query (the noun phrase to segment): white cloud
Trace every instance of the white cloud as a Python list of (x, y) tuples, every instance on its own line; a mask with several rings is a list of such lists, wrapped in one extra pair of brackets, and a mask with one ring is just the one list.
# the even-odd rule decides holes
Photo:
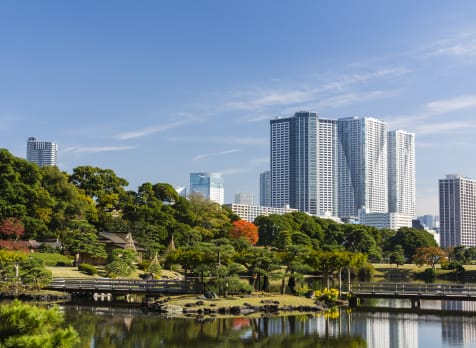
[(476, 128), (476, 124), (472, 123), (469, 123), (465, 121), (451, 121), (447, 122), (443, 121), (444, 122), (433, 122), (419, 126), (416, 131), (417, 134), (423, 135), (443, 133), (452, 132), (460, 130), (464, 130), (469, 129)]
[(240, 137), (169, 137), (167, 141), (176, 142), (208, 142), (229, 144), (250, 145), (260, 145), (269, 144), (268, 138), (262, 138)]
[(476, 95), (471, 95), (469, 96), (459, 96), (454, 98), (441, 100), (432, 101), (427, 104), (427, 108), (434, 114), (436, 113), (440, 114), (467, 108), (476, 107)]
[(463, 57), (476, 56), (476, 33), (470, 32), (459, 34), (453, 37), (450, 37), (439, 40), (433, 44), (428, 47), (424, 48), (424, 50), (428, 56), (442, 56)]
[(219, 152), (212, 153), (202, 154), (197, 155), (192, 158), (192, 161), (196, 161), (212, 157), (215, 157), (222, 156), (235, 153), (240, 152), (239, 150), (235, 149), (230, 149), (232, 150), (228, 150)]
[(156, 126), (153, 126), (133, 131), (122, 133), (117, 135), (116, 138), (122, 140), (126, 140), (148, 136), (165, 131), (171, 129), (176, 128), (185, 124), (185, 121), (178, 121)]
[(377, 99), (390, 96), (394, 94), (394, 93), (387, 91), (381, 91), (375, 90), (377, 91), (373, 91), (358, 93), (350, 93), (333, 96), (319, 101), (317, 104), (320, 107), (338, 107), (354, 103), (359, 102)]
[(422, 111), (411, 115), (404, 115), (389, 117), (388, 123), (392, 128), (401, 129), (405, 129), (417, 132), (420, 134), (428, 134), (439, 133), (465, 128), (473, 128), (475, 124), (462, 115), (453, 114), (450, 122), (446, 119), (442, 121), (437, 119), (438, 116), (465, 109), (476, 108), (476, 95), (465, 95), (447, 99), (435, 100), (427, 103), (422, 107)]
[[(354, 102), (358, 100), (358, 94), (353, 93), (343, 94), (341, 93), (356, 84), (363, 84), (371, 80), (378, 79), (384, 79), (391, 76), (399, 76), (409, 73), (408, 69), (401, 67), (396, 67), (377, 70), (369, 73), (361, 74), (344, 75), (339, 77), (333, 77), (334, 80), (323, 84), (319, 87), (287, 89), (258, 90), (254, 91), (240, 92), (235, 94), (242, 100), (232, 101), (225, 104), (225, 109), (234, 110), (257, 110), (272, 106), (283, 105), (288, 105), (312, 102), (310, 101), (318, 102), (324, 98), (330, 99), (340, 97), (328, 95), (339, 91), (341, 96), (347, 95), (346, 103)], [(386, 96), (386, 93), (379, 91), (373, 91), (373, 98)], [(317, 85), (314, 81), (313, 85)]]
[(60, 152), (67, 153), (93, 153), (108, 152), (123, 151), (130, 150), (136, 148), (133, 146), (100, 146), (96, 147), (70, 147), (66, 148)]

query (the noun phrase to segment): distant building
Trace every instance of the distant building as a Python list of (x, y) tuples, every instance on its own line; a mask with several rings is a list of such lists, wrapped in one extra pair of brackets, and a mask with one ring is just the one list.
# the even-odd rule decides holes
[(431, 229), (435, 227), (437, 227), (435, 223), (436, 218), (432, 215), (424, 215), (422, 216), (418, 216), (417, 219), (425, 226)]
[(269, 171), (265, 171), (260, 174), (259, 189), (260, 190), (259, 195), (260, 193), (259, 204), (261, 206), (266, 206), (270, 207), (272, 205), (271, 202), (271, 172)]
[(178, 187), (174, 187), (174, 188), (179, 196), (182, 197), (187, 197), (187, 191), (186, 187), (182, 186), (176, 186)]
[(453, 175), (446, 175), (446, 179), (439, 179), (439, 198), (440, 220), (440, 235), (441, 245), (443, 248), (463, 245), (472, 247), (476, 246), (476, 180), (463, 177), (459, 175), (451, 174)]
[(240, 193), (235, 193), (234, 198), (234, 203), (237, 204), (254, 205), (254, 194), (251, 192), (238, 192)]
[(29, 137), (27, 141), (27, 161), (34, 163), (41, 167), (46, 166), (55, 166), (57, 163), (57, 156), (58, 148), (56, 143), (52, 142), (44, 141), (40, 141), (33, 137)]
[(190, 173), (190, 194), (198, 193), (203, 195), (206, 198), (221, 205), (225, 204), (224, 203), (224, 179), (220, 173), (211, 173), (203, 172), (199, 173)]
[(272, 214), (281, 215), (292, 212), (296, 212), (298, 209), (292, 209), (287, 206), (282, 208), (270, 207), (256, 206), (240, 204), (225, 204), (225, 206), (229, 207), (232, 211), (234, 213), (240, 217), (241, 219), (249, 222), (253, 222), (258, 216), (268, 216)]
[(384, 228), (388, 229), (397, 230), (402, 227), (407, 227), (412, 228), (412, 223), (413, 217), (407, 214), (393, 213), (361, 213), (360, 218), (360, 224), (375, 227), (380, 229)]

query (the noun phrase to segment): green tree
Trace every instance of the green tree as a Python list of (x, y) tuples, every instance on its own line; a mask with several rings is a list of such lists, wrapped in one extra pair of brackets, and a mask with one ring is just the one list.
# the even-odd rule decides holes
[(46, 166), (41, 169), (42, 173), (42, 185), (49, 195), (43, 199), (45, 203), (38, 209), (37, 214), (41, 219), (56, 236), (62, 233), (73, 220), (84, 220), (90, 223), (96, 223), (98, 219), (98, 215), (95, 202), (83, 192), (68, 181), (68, 174), (59, 171), (57, 167)]
[(37, 258), (29, 257), (20, 264), (20, 276), (23, 286), (28, 289), (32, 289), (39, 290), (47, 285), (51, 282), (52, 278), (52, 273), (50, 270), (46, 269), (44, 261)]
[(76, 264), (78, 266), (82, 263), (83, 259), (81, 258), (85, 255), (98, 258), (106, 258), (107, 255), (103, 244), (99, 242), (94, 226), (83, 220), (77, 220), (70, 223), (67, 230), (63, 234), (62, 240), (65, 251), (66, 251), (75, 256)]
[(292, 293), (296, 292), (295, 291), (295, 286), (296, 278), (300, 277), (307, 272), (311, 271), (311, 268), (309, 264), (309, 259), (313, 250), (309, 247), (301, 245), (289, 245), (284, 251), (280, 253), (281, 259), (281, 266), (285, 269), (282, 273), (281, 292), (283, 295), (286, 291), (286, 277), (288, 277), (288, 287)]
[(121, 211), (123, 201), (127, 195), (125, 189), (129, 184), (127, 180), (117, 176), (113, 170), (109, 169), (103, 169), (91, 166), (80, 166), (73, 169), (73, 173), (69, 178), (69, 182), (81, 189), (84, 193), (95, 201), (98, 212), (98, 227), (103, 227), (109, 223), (109, 220)]
[(112, 278), (129, 276), (136, 270), (135, 264), (137, 261), (137, 257), (134, 251), (130, 249), (118, 249), (113, 249), (111, 257), (111, 262), (106, 265), (107, 275)]
[(258, 247), (251, 247), (246, 249), (241, 253), (236, 256), (235, 261), (239, 263), (245, 267), (250, 280), (250, 285), (256, 290), (269, 291), (270, 279), (273, 271), (279, 270), (281, 261), (277, 253), (266, 248)]
[(400, 265), (403, 265), (405, 262), (405, 257), (403, 248), (401, 245), (397, 245), (393, 248), (395, 249), (391, 252), (390, 251), (389, 260), (390, 264), (396, 264), (398, 269), (399, 264)]
[(410, 259), (414, 255), (417, 248), (424, 247), (436, 247), (437, 244), (432, 235), (424, 230), (420, 230), (411, 228), (400, 228), (393, 237), (389, 239), (389, 245), (401, 245), (404, 250), (405, 258)]
[(62, 314), (56, 306), (48, 309), (22, 303), (16, 300), (11, 303), (0, 306), (0, 337), (0, 347), (49, 348), (65, 348), (72, 347), (80, 341), (79, 336), (75, 330), (70, 326), (64, 327), (64, 320)]

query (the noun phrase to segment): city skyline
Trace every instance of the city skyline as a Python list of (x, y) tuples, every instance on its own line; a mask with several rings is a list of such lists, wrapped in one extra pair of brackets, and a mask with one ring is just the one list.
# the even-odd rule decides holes
[(165, 182), (175, 186), (187, 186), (190, 172), (220, 172), (225, 180), (225, 202), (232, 202), (235, 192), (252, 192), (259, 198), (259, 174), (269, 169), (269, 121), (277, 117), (290, 117), (298, 110), (308, 110), (323, 118), (372, 117), (386, 122), (389, 129), (403, 129), (416, 135), (416, 215), (438, 215), (438, 179), (450, 172), (476, 178), (476, 163), (467, 160), (466, 154), (476, 151), (476, 144), (472, 139), (476, 126), (476, 86), (470, 77), (476, 72), (476, 26), (473, 16), (476, 6), (473, 1), (462, 1), (457, 4), (431, 1), (384, 3), (378, 1), (342, 2), (306, 1), (291, 3), (270, 1), (227, 3), (209, 1), (164, 3), (151, 1), (102, 3), (86, 1), (79, 4), (48, 0), (44, 2), (6, 2), (0, 4), (0, 31), (3, 53), (0, 57), (0, 146), (21, 158), (26, 158), (26, 139), (32, 135), (58, 144), (58, 168), (67, 172), (80, 165), (90, 165), (114, 170), (117, 175), (128, 180), (133, 191), (144, 182)]

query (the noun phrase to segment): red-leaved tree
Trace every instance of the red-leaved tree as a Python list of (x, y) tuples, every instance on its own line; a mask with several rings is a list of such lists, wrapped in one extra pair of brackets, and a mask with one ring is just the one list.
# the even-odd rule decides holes
[(2, 235), (2, 239), (14, 239), (14, 241), (17, 241), (23, 236), (24, 232), (24, 226), (20, 219), (13, 217), (6, 217), (0, 224), (0, 234)]
[(255, 245), (258, 241), (259, 236), (258, 231), (258, 227), (254, 224), (250, 222), (243, 220), (233, 221), (233, 227), (231, 233), (232, 238), (239, 239), (241, 236), (248, 240), (250, 244)]

